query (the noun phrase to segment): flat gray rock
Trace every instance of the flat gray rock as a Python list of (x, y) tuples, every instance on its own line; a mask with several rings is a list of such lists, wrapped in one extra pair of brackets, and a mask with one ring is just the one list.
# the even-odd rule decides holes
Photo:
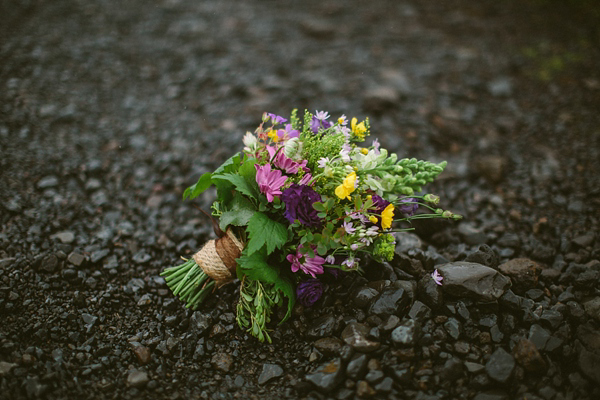
[(511, 285), (510, 279), (493, 269), (480, 264), (467, 262), (454, 262), (441, 265), (437, 269), (439, 273), (443, 276), (442, 287), (445, 292), (451, 295), (468, 297), (475, 300), (486, 301), (494, 301), (501, 297), (504, 293)]

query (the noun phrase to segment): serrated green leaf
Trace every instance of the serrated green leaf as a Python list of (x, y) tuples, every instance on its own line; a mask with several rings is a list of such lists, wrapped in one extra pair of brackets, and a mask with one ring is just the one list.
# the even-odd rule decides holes
[(256, 207), (246, 198), (238, 192), (236, 192), (233, 197), (230, 210), (223, 212), (220, 218), (220, 228), (226, 231), (227, 225), (246, 226), (256, 211)]
[(243, 177), (238, 174), (232, 173), (226, 173), (224, 174), (212, 175), (213, 181), (220, 180), (225, 180), (231, 183), (235, 186), (236, 190), (245, 195), (251, 198), (257, 199), (256, 192), (253, 187), (251, 187), (248, 183)]
[(236, 153), (217, 168), (214, 172), (214, 174), (228, 173), (237, 171), (238, 170), (241, 163), (241, 158), (240, 153)]
[(252, 158), (251, 159), (245, 160), (240, 167), (238, 172), (240, 176), (242, 176), (253, 193), (252, 197), (257, 198), (259, 193), (259, 189), (256, 180), (256, 170), (255, 165), (257, 162), (257, 160)]
[(274, 221), (264, 214), (257, 211), (249, 220), (247, 230), (250, 238), (247, 245), (247, 252), (249, 255), (259, 250), (265, 245), (266, 245), (267, 254), (271, 254), (276, 248), (280, 248), (287, 242), (287, 227), (279, 222)]

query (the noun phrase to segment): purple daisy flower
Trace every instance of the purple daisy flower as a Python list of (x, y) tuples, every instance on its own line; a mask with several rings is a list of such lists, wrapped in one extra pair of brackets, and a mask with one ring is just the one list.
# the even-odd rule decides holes
[(325, 264), (325, 259), (316, 254), (311, 258), (306, 255), (301, 253), (300, 250), (304, 247), (300, 245), (297, 250), (296, 254), (288, 254), (286, 258), (291, 264), (291, 268), (292, 272), (298, 272), (296, 271), (301, 270), (306, 274), (310, 275), (314, 278), (316, 278), (316, 274), (323, 274), (324, 270), (322, 265)]

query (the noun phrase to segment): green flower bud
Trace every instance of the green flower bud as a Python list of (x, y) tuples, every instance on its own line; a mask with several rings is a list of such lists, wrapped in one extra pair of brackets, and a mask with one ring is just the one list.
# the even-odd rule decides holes
[(439, 204), (440, 198), (439, 196), (431, 194), (427, 194), (423, 197), (425, 201), (434, 205), (435, 205)]

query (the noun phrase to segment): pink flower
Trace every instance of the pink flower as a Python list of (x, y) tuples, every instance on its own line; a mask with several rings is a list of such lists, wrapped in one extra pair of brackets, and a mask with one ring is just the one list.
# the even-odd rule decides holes
[(292, 272), (296, 272), (300, 269), (305, 273), (312, 276), (314, 278), (316, 278), (316, 274), (324, 274), (323, 264), (327, 261), (315, 253), (315, 257), (311, 258), (304, 254), (301, 254), (300, 251), (303, 246), (299, 246), (295, 255), (293, 254), (288, 254), (286, 258), (291, 264), (291, 268)]
[(262, 166), (256, 164), (255, 167), (257, 171), (256, 176), (256, 181), (261, 192), (266, 195), (268, 202), (272, 202), (275, 196), (282, 195), (281, 188), (285, 183), (288, 177), (282, 175), (282, 172), (278, 170), (271, 170), (271, 165), (269, 164)]
[(443, 277), (438, 273), (437, 268), (431, 275), (432, 278), (437, 285), (442, 285), (442, 283)]
[[(266, 146), (270, 158), (275, 166), (283, 170), (289, 174), (296, 174), (299, 168), (304, 168), (307, 164), (307, 160), (303, 160), (300, 163), (296, 162), (289, 158), (280, 150), (278, 154), (276, 148), (272, 146)], [(273, 160), (273, 156), (277, 153), (277, 154)]]

